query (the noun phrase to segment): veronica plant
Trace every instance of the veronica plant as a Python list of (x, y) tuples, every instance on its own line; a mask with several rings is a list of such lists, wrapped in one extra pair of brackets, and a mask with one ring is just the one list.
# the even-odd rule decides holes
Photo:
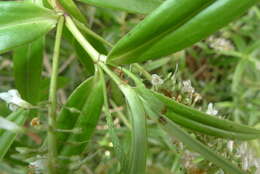
[[(155, 86), (163, 83), (159, 76), (149, 74), (136, 63), (164, 57), (182, 50), (209, 36), (240, 16), (244, 14), (248, 9), (256, 4), (259, 0), (196, 0), (79, 0), (83, 3), (99, 7), (115, 9), (145, 15), (145, 18), (117, 42), (114, 46), (93, 31), (89, 29), (87, 20), (72, 0), (26, 0), (22, 1), (0, 1), (0, 53), (12, 52), (13, 56), (14, 82), (20, 94), (8, 98), (7, 93), (1, 93), (0, 98), (13, 105), (12, 112), (7, 118), (1, 118), (1, 124), (9, 123), (12, 127), (0, 126), (0, 160), (5, 160), (8, 151), (18, 133), (22, 134), (32, 131), (26, 122), (31, 120), (32, 125), (39, 124), (39, 120), (31, 119), (41, 111), (43, 99), (40, 82), (42, 78), (44, 52), (46, 44), (46, 34), (52, 30), (56, 32), (53, 48), (52, 65), (49, 87), (49, 99), (46, 105), (48, 109), (47, 124), (43, 129), (47, 134), (37, 153), (31, 156), (37, 159), (39, 155), (44, 157), (31, 163), (35, 171), (52, 174), (59, 173), (71, 173), (77, 168), (72, 161), (75, 156), (86, 157), (84, 153), (87, 147), (92, 146), (89, 142), (100, 118), (101, 113), (105, 113), (109, 131), (116, 156), (120, 167), (117, 173), (128, 174), (146, 174), (147, 152), (147, 122), (151, 120), (167, 132), (169, 137), (174, 137), (188, 147), (230, 174), (241, 174), (246, 173), (242, 169), (215, 152), (191, 135), (188, 130), (225, 139), (244, 140), (250, 140), (260, 138), (260, 130), (234, 122), (209, 115), (179, 102), (175, 99), (158, 92)], [(90, 77), (84, 81), (74, 90), (60, 109), (57, 100), (59, 61), (63, 38), (71, 41), (79, 58)], [(126, 149), (119, 139), (113, 121), (110, 108), (113, 104), (108, 96), (107, 81), (111, 80), (116, 85), (124, 97), (131, 124), (127, 124), (131, 134), (131, 141)], [(155, 87), (151, 89), (147, 88), (139, 76), (128, 69), (129, 64), (145, 74)], [(185, 91), (193, 90), (186, 81)], [(25, 124), (25, 128), (21, 128)]]

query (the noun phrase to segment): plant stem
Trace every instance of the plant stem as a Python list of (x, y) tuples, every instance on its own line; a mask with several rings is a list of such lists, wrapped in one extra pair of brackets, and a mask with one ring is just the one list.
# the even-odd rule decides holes
[(76, 25), (82, 30), (86, 32), (88, 34), (92, 36), (96, 39), (100, 41), (101, 42), (102, 42), (112, 48), (113, 48), (113, 45), (102, 37), (97, 34), (91, 30), (82, 23), (76, 20), (75, 21)]
[(71, 18), (72, 17), (66, 16), (65, 15), (66, 25), (72, 34), (76, 39), (89, 55), (92, 59), (94, 62), (98, 62), (99, 61), (99, 57), (101, 56), (99, 52), (89, 43), (79, 30)]
[(123, 85), (125, 85), (125, 84), (113, 71), (109, 69), (107, 65), (102, 62), (98, 62), (98, 64), (106, 73), (107, 74), (108, 74), (115, 83), (120, 87)]
[(56, 129), (56, 116), (57, 102), (56, 98), (57, 88), (57, 82), (58, 72), (59, 58), (61, 41), (63, 26), (64, 22), (64, 18), (62, 15), (59, 19), (57, 27), (53, 56), (52, 69), (51, 79), (49, 93), (49, 98), (50, 106), (48, 112), (48, 117), (49, 115), (48, 122), (48, 173), (50, 174), (54, 174), (58, 172), (56, 172), (56, 168), (55, 166), (57, 161), (56, 160), (57, 153), (56, 142), (55, 127)]
[(151, 81), (152, 79), (152, 77), (149, 72), (148, 72), (141, 66), (137, 63), (134, 63), (132, 66), (141, 73), (142, 73), (147, 80)]

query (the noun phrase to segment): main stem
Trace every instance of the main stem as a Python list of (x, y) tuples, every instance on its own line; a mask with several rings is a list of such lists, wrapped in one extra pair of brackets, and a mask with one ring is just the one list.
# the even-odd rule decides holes
[(48, 110), (48, 117), (49, 115), (48, 122), (48, 173), (51, 174), (57, 174), (56, 170), (57, 160), (56, 161), (57, 156), (56, 137), (55, 129), (56, 127), (56, 118), (57, 102), (56, 98), (57, 90), (57, 82), (58, 72), (59, 58), (61, 41), (63, 26), (64, 22), (64, 18), (65, 17), (61, 16), (58, 22), (56, 34), (55, 41), (52, 66), (52, 70), (50, 86), (49, 93), (49, 100), (50, 106)]
[(89, 55), (94, 62), (98, 62), (101, 55), (85, 38), (79, 30), (73, 21), (70, 16), (65, 16), (66, 21), (66, 25), (68, 29), (69, 29), (71, 33), (76, 39), (79, 43)]

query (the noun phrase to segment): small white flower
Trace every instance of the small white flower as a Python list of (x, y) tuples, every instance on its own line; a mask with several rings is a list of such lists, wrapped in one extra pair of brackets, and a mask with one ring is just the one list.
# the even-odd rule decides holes
[(210, 115), (217, 115), (218, 113), (219, 112), (215, 109), (214, 108), (212, 103), (210, 103), (208, 104), (208, 108), (206, 112), (206, 113)]
[(233, 50), (234, 48), (231, 42), (228, 40), (224, 38), (218, 38), (210, 37), (208, 40), (210, 44), (209, 44), (211, 48), (212, 48), (218, 51), (225, 50), (223, 51)]
[(229, 140), (227, 144), (227, 149), (228, 147), (229, 152), (233, 152), (234, 142), (235, 141)]
[(109, 157), (111, 153), (109, 152), (111, 151), (105, 151), (105, 156)]
[(16, 89), (12, 89), (7, 92), (4, 92), (0, 93), (0, 99), (4, 100), (9, 106), (9, 109), (13, 111), (17, 110), (19, 106), (20, 107), (23, 108), (27, 108), (27, 109), (31, 107), (31, 104), (30, 104), (21, 98), (21, 97), (19, 93)]
[(152, 74), (152, 78), (151, 82), (153, 86), (157, 86), (163, 84), (164, 82), (161, 78), (161, 77), (156, 74)]
[(41, 172), (45, 169), (46, 163), (46, 159), (38, 159), (34, 161), (29, 163), (29, 167), (35, 170), (33, 171), (37, 174), (40, 173), (38, 174), (43, 173)]
[(191, 94), (195, 92), (194, 88), (191, 86), (191, 81), (189, 80), (185, 80), (187, 81), (183, 81), (183, 87), (182, 88), (183, 92), (190, 93)]

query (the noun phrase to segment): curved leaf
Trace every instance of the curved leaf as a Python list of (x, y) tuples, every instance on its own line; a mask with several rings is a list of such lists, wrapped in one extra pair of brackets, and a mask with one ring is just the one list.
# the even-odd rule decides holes
[(103, 95), (103, 75), (101, 71), (98, 71), (93, 80), (93, 86), (87, 90), (91, 91), (90, 92), (88, 97), (81, 110), (81, 112), (73, 128), (80, 129), (81, 131), (82, 132), (76, 134), (74, 133), (69, 133), (69, 137), (67, 139), (66, 143), (62, 148), (60, 152), (60, 155), (65, 156), (77, 155), (81, 153), (86, 147), (87, 143), (89, 142), (90, 138), (94, 131), (96, 127), (100, 115), (104, 100)]
[(255, 4), (259, 0), (242, 0), (237, 3), (237, 0), (168, 0), (149, 15), (146, 19), (141, 22), (131, 31), (116, 44), (109, 55), (108, 62), (112, 64), (127, 64), (136, 62), (140, 62), (145, 60), (158, 58), (165, 56), (183, 49), (208, 36), (224, 26), (241, 15), (250, 7)]
[[(9, 131), (4, 131), (0, 130), (1, 131), (0, 134), (0, 160), (2, 159), (7, 152), (10, 147), (15, 139), (17, 133), (16, 133)], [(26, 120), (26, 117), (28, 112), (24, 110), (18, 110), (18, 111), (11, 113), (7, 118), (8, 120), (13, 122), (17, 124), (18, 126), (22, 126)]]
[(175, 137), (176, 138), (180, 141), (184, 143), (187, 147), (199, 153), (206, 159), (212, 162), (224, 170), (228, 173), (233, 174), (245, 174), (245, 172), (240, 169), (221, 156), (214, 152), (205, 145), (200, 142), (194, 138), (192, 137), (178, 126), (178, 125), (173, 122), (166, 117), (164, 117), (164, 122), (162, 123), (158, 121), (158, 122), (170, 135)]
[[(156, 108), (156, 113), (166, 113), (169, 111), (166, 116), (173, 121), (176, 121), (186, 127), (194, 130), (201, 131), (203, 128), (204, 133), (213, 135), (218, 136), (223, 135), (220, 137), (226, 137), (240, 139), (251, 139), (256, 138), (260, 136), (260, 130), (236, 123), (228, 120), (220, 119), (216, 117), (207, 114), (199, 111), (177, 102), (163, 95), (149, 90), (144, 88), (136, 88), (136, 89), (145, 101), (149, 102), (148, 104), (152, 108)], [(212, 132), (205, 132), (209, 130)], [(227, 135), (229, 131), (230, 135)], [(214, 135), (213, 133), (214, 130)]]
[(38, 38), (46, 33), (54, 27), (56, 23), (57, 16), (51, 11), (47, 9), (41, 7), (29, 2), (17, 2), (11, 1), (13, 2), (0, 2), (0, 53), (2, 53), (24, 44), (28, 43)]
[(103, 7), (110, 8), (118, 10), (121, 10), (133, 13), (138, 13), (145, 14), (149, 13), (159, 6), (163, 1), (164, 0), (79, 0), (82, 2), (89, 3), (87, 4), (93, 5), (99, 7)]
[[(69, 130), (73, 129), (82, 109), (88, 98), (94, 85), (94, 82), (93, 77), (91, 77), (82, 83), (76, 88), (68, 99), (66, 104), (63, 107), (57, 119), (57, 129), (65, 130)], [(58, 132), (57, 135), (58, 146), (58, 150), (60, 150), (69, 135), (68, 133), (60, 132)]]
[(165, 116), (172, 121), (186, 128), (200, 132), (204, 134), (220, 137), (230, 139), (244, 140), (248, 140), (260, 138), (260, 133), (257, 134), (253, 133), (240, 133), (218, 128), (195, 121), (184, 116), (182, 116), (173, 112), (172, 113), (170, 109), (166, 114), (165, 112)]
[(132, 137), (131, 148), (129, 154), (130, 155), (128, 161), (126, 174), (144, 174), (146, 169), (146, 151), (147, 145), (146, 128), (146, 124), (145, 113), (143, 104), (134, 90), (128, 86), (124, 86), (126, 85), (120, 87), (126, 98), (129, 109), (129, 113), (131, 117), (132, 123)]
[(43, 59), (44, 39), (42, 38), (39, 39), (27, 45), (18, 48), (14, 50), (13, 62), (14, 64), (14, 74), (16, 87), (24, 100), (25, 100), (32, 104), (37, 104), (40, 98), (41, 84), (41, 79), (42, 67)]

